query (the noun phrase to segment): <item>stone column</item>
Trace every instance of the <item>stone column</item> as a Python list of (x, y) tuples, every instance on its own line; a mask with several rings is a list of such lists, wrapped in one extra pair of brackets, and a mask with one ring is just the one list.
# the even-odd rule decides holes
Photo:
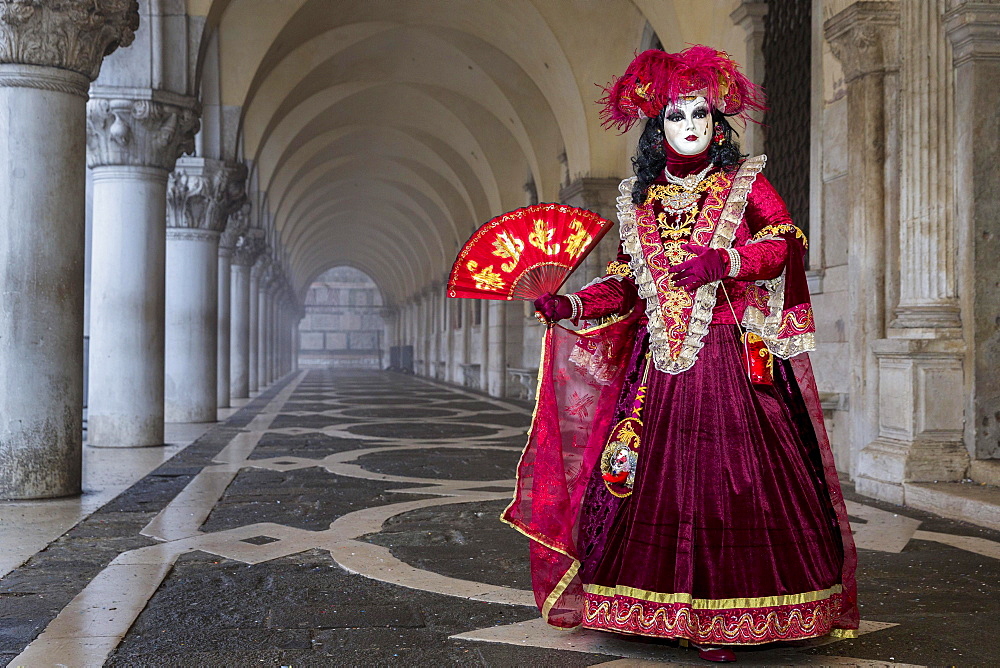
[(508, 314), (509, 302), (491, 300), (487, 302), (490, 313), (488, 341), (490, 363), (488, 393), (493, 396), (502, 397), (506, 396), (507, 385), (508, 347)]
[(483, 300), (481, 305), (480, 332), (480, 389), (485, 392), (489, 393), (489, 375), (490, 369), (493, 363), (493, 356), (490, 349), (490, 325), (491, 301)]
[(250, 318), (249, 327), (248, 374), (249, 392), (257, 392), (260, 388), (259, 360), (260, 352), (260, 300), (262, 276), (266, 271), (269, 261), (269, 257), (266, 253), (267, 249), (266, 243), (262, 241), (262, 247), (261, 254), (255, 264), (251, 266), (250, 277), (250, 285), (249, 310)]
[(267, 303), (267, 322), (265, 376), (268, 385), (272, 384), (275, 380), (275, 362), (276, 340), (277, 323), (276, 322), (276, 295), (278, 280), (278, 276), (280, 269), (276, 268), (275, 277), (270, 284), (268, 288)]
[(275, 311), (274, 330), (273, 373), (274, 380), (280, 379), (283, 375), (284, 353), (285, 308), (283, 294), (279, 291), (275, 299), (274, 307)]
[(424, 343), (424, 325), (422, 296), (418, 294), (414, 296), (412, 311), (412, 315), (414, 352), (414, 371), (415, 375), (426, 375), (425, 366)]
[(899, 140), (901, 153), (900, 168), (900, 287), (893, 328), (915, 330), (905, 334), (917, 338), (959, 337), (961, 324), (958, 305), (955, 233), (955, 121), (954, 114), (955, 96), (951, 49), (945, 35), (942, 16), (948, 0), (925, 0), (900, 3), (900, 47)]
[(232, 257), (237, 242), (247, 229), (249, 221), (249, 204), (245, 203), (230, 214), (228, 222), (220, 238), (218, 254), (218, 306), (217, 329), (217, 400), (219, 409), (230, 407), (231, 381), (231, 347), (232, 307), (231, 290)]
[(447, 298), (446, 294), (441, 297), (442, 301), (443, 321), (443, 332), (442, 336), (443, 344), (443, 351), (445, 366), (444, 374), (447, 381), (451, 382), (455, 382), (455, 362), (456, 348), (454, 330), (454, 319), (453, 310), (456, 305), (453, 299)]
[(850, 333), (850, 442), (852, 454), (860, 457), (856, 474), (863, 474), (860, 452), (878, 436), (878, 363), (871, 344), (885, 335), (886, 264), (892, 254), (887, 245), (886, 214), (891, 166), (886, 164), (892, 154), (886, 149), (894, 136), (888, 123), (895, 114), (895, 87), (892, 80), (897, 67), (898, 2), (856, 2), (827, 20), (823, 28), (834, 53), (843, 66), (847, 91), (848, 122), (847, 137), (849, 207), (847, 211), (849, 248), (848, 254)]
[[(729, 16), (735, 25), (744, 28), (747, 56), (744, 66), (744, 74), (754, 82), (760, 84), (764, 82), (765, 66), (763, 43), (765, 32), (765, 18), (768, 12), (768, 0), (741, 0), (740, 4)], [(748, 123), (742, 133), (741, 144), (742, 151), (752, 155), (759, 154), (763, 149), (765, 128), (754, 123)]]
[(461, 385), (465, 383), (465, 366), (472, 363), (471, 351), (472, 347), (471, 334), (472, 330), (473, 310), (473, 302), (469, 299), (462, 299), (460, 306), (463, 312), (461, 336), (462, 342), (462, 363), (463, 367), (458, 381)]
[(262, 230), (254, 229), (248, 231), (237, 240), (233, 253), (231, 268), (231, 307), (230, 346), (230, 367), (231, 383), (230, 390), (232, 398), (248, 398), (251, 390), (250, 380), (251, 358), (251, 339), (254, 334), (252, 327), (252, 313), (256, 298), (252, 268), (265, 248)]
[(899, 294), (894, 318), (886, 334), (889, 338), (873, 342), (873, 350), (879, 362), (879, 436), (861, 451), (856, 485), (859, 492), (898, 503), (906, 503), (906, 482), (962, 480), (968, 467), (968, 455), (963, 443), (963, 359), (956, 275), (954, 172), (954, 91), (951, 58), (942, 22), (945, 0), (929, 0), (917, 3), (899, 2), (900, 21), (899, 128), (900, 157), (899, 217), (899, 286), (889, 285), (888, 297)]
[[(619, 195), (620, 179), (608, 178), (581, 177), (560, 188), (560, 201), (566, 204), (590, 210), (608, 220), (617, 223), (616, 199)], [(566, 293), (580, 289), (596, 277), (604, 275), (607, 263), (616, 258), (620, 240), (615, 226), (604, 238), (567, 281), (561, 292)]]
[(233, 206), (242, 204), (242, 184), (235, 179), (238, 169), (219, 161), (202, 158), (181, 158), (171, 176), (168, 187), (166, 270), (165, 393), (165, 419), (169, 422), (211, 422), (217, 419), (218, 388), (217, 384), (218, 248), (219, 238)]
[[(957, 236), (960, 301), (965, 349), (964, 438), (975, 460), (1000, 459), (1000, 375), (997, 371), (997, 361), (1000, 357), (1000, 289), (997, 284), (997, 265), (1000, 254), (1000, 165), (996, 157), (1000, 154), (1000, 85), (1000, 2), (951, 0), (952, 10), (944, 17), (947, 36), (953, 48), (954, 84), (954, 122), (956, 157), (955, 227)], [(975, 480), (977, 464), (973, 462), (971, 475)]]
[(138, 19), (137, 5), (130, 0), (37, 0), (30, 3), (0, 3), (0, 230), (0, 404), (0, 499), (47, 498), (79, 493), (81, 485), (83, 381), (83, 295), (84, 291), (86, 103), (89, 83), (97, 77), (104, 56), (132, 42)]
[(441, 295), (443, 288), (435, 282), (431, 287), (428, 297), (428, 304), (430, 311), (430, 325), (431, 329), (430, 352), (431, 367), (429, 375), (437, 380), (442, 357), (442, 346), (441, 341), (444, 331), (442, 324), (442, 306)]
[[(163, 444), (164, 402), (164, 279), (167, 178), (180, 154), (194, 150), (194, 133), (198, 130), (197, 102), (150, 90), (147, 98), (94, 97), (87, 106), (88, 162), (93, 178), (93, 241), (92, 245), (88, 431), (89, 445), (100, 447), (137, 447)], [(113, 96), (116, 90), (104, 91)]]
[[(301, 320), (304, 316), (300, 306), (299, 309), (294, 312), (292, 321), (290, 324), (290, 337), (291, 371), (296, 373), (299, 369), (299, 350), (300, 346), (299, 335), (299, 327)], [(380, 365), (380, 369), (385, 367)]]
[(262, 391), (268, 385), (267, 372), (267, 355), (269, 318), (268, 317), (268, 286), (271, 275), (271, 265), (269, 259), (263, 263), (258, 283), (257, 300), (257, 326), (256, 349), (258, 390)]

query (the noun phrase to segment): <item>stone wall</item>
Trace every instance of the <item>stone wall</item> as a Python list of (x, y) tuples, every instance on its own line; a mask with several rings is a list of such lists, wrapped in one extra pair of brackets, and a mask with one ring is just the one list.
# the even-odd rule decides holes
[(364, 273), (349, 267), (339, 267), (327, 271), (312, 283), (306, 296), (305, 315), (299, 325), (300, 365), (305, 366), (354, 366), (377, 368), (384, 366), (383, 358), (386, 353), (386, 337), (381, 295), (375, 283)]

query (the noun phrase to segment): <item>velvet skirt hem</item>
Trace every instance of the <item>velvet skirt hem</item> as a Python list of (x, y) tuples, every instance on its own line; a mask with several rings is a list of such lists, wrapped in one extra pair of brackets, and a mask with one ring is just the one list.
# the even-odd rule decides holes
[(589, 629), (607, 631), (621, 634), (687, 640), (701, 644), (716, 645), (756, 645), (774, 642), (803, 640), (827, 635), (835, 631), (834, 625), (842, 605), (842, 594), (839, 585), (823, 592), (808, 592), (797, 596), (777, 598), (803, 599), (789, 604), (761, 607), (701, 607), (708, 601), (662, 602), (618, 594), (610, 596), (585, 590), (585, 604), (582, 626)]

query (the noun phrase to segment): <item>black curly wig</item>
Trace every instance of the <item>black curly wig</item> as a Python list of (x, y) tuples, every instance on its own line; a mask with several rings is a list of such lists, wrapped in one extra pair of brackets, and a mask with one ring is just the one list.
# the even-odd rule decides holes
[[(649, 188), (655, 180), (659, 178), (666, 166), (666, 154), (664, 146), (663, 120), (666, 108), (655, 117), (648, 119), (639, 140), (636, 155), (631, 161), (637, 178), (632, 194), (633, 203), (640, 205), (645, 202)], [(712, 110), (713, 127), (716, 122), (722, 126), (724, 138), (721, 144), (711, 141), (707, 154), (712, 165), (725, 169), (735, 168), (746, 155), (741, 153), (739, 145), (734, 136), (738, 136), (725, 116), (717, 110)]]

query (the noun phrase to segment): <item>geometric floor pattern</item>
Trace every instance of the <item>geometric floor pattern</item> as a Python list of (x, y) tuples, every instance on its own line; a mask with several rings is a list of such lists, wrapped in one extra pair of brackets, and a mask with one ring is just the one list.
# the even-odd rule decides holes
[[(513, 490), (513, 475), (530, 417), (530, 408), (417, 378), (381, 372), (310, 371), (291, 375), (0, 580), (0, 665), (188, 666), (195, 665), (477, 665), (626, 666), (698, 663), (691, 650), (599, 633), (557, 631), (539, 622), (528, 582), (526, 540), (496, 520)], [(988, 665), (995, 657), (988, 629), (1000, 620), (1000, 534), (857, 497), (847, 494), (860, 554), (859, 583), (863, 622), (859, 639), (767, 646), (739, 652), (740, 662), (755, 665)]]

